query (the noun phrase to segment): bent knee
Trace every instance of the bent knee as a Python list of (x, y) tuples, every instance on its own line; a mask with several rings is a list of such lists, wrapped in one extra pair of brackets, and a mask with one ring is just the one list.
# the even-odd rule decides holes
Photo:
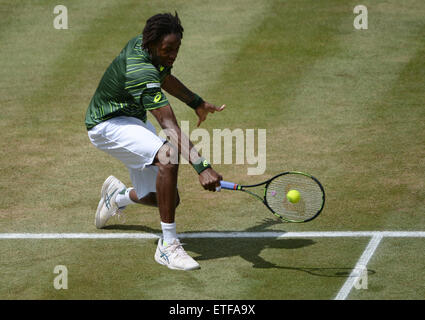
[[(151, 206), (158, 207), (157, 196), (156, 192), (152, 192), (150, 193), (144, 197), (139, 199), (138, 203), (145, 205)], [(180, 198), (178, 190), (176, 192), (176, 207), (178, 207), (180, 203)]]
[(171, 170), (176, 170), (178, 169), (179, 161), (179, 156), (177, 148), (172, 145), (173, 144), (168, 143), (164, 143), (162, 147), (159, 150), (156, 156), (155, 161), (155, 165), (157, 165), (160, 169)]

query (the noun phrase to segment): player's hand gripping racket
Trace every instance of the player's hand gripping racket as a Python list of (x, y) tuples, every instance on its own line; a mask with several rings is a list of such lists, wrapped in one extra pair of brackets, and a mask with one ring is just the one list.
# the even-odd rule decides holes
[(221, 188), (230, 190), (241, 191), (251, 194), (263, 202), (270, 211), (276, 216), (285, 222), (295, 222), (297, 223), (310, 221), (318, 216), (323, 209), (325, 201), (325, 193), (323, 187), (319, 181), (311, 175), (300, 172), (285, 172), (275, 176), (268, 180), (258, 184), (250, 185), (241, 185), (226, 181), (221, 181)]

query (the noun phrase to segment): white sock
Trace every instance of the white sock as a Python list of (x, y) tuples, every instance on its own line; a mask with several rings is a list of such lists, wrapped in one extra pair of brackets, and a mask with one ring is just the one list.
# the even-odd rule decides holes
[(164, 245), (168, 245), (173, 243), (174, 239), (177, 239), (176, 227), (176, 223), (167, 223), (161, 222), (161, 226), (163, 233), (163, 243)]
[(135, 188), (129, 188), (125, 190), (122, 190), (117, 196), (115, 201), (116, 201), (118, 208), (123, 209), (128, 205), (130, 204), (134, 204), (135, 203), (130, 197), (130, 192)]

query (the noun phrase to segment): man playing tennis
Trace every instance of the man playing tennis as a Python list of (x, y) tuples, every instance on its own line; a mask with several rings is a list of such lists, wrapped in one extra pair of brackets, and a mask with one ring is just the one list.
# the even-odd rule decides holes
[[(85, 122), (91, 142), (99, 149), (122, 161), (128, 167), (133, 188), (127, 188), (123, 183), (113, 176), (108, 177), (102, 186), (101, 197), (96, 211), (95, 224), (97, 228), (102, 228), (112, 216), (119, 214), (127, 205), (136, 203), (158, 207), (163, 235), (158, 244), (154, 257), (157, 262), (172, 269), (191, 270), (199, 268), (199, 264), (185, 252), (176, 235), (175, 210), (180, 201), (177, 188), (178, 166), (178, 158), (179, 154), (189, 161), (199, 175), (199, 180), (204, 190), (215, 191), (220, 185), (221, 175), (214, 171), (208, 162), (199, 155), (188, 138), (182, 133), (171, 107), (162, 89), (184, 102), (195, 111), (198, 117), (198, 126), (205, 120), (208, 114), (223, 110), (224, 106), (218, 107), (207, 102), (192, 92), (170, 73), (179, 50), (184, 30), (177, 14), (156, 14), (148, 19), (142, 34), (130, 40), (108, 68), (103, 76), (87, 110)], [(146, 111), (151, 112), (161, 127), (168, 135), (170, 142), (158, 137), (153, 126), (147, 119)]]

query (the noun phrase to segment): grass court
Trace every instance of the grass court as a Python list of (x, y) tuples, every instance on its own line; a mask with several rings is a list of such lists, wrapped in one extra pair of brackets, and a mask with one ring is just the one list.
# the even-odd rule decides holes
[[(53, 27), (55, 1), (0, 0), (0, 104), (1, 154), (0, 161), (0, 299), (260, 299), (334, 299), (353, 278), (353, 270), (361, 261), (367, 264), (368, 288), (364, 289), (349, 288), (343, 299), (420, 299), (424, 298), (425, 162), (425, 40), (424, 2), (420, 0), (396, 1), (311, 0), (159, 1), (110, 0), (100, 1), (61, 1), (68, 8), (68, 30), (58, 30)], [(283, 224), (276, 220), (262, 204), (246, 195), (229, 192), (211, 193), (202, 190), (195, 172), (188, 164), (179, 167), (180, 205), (175, 219), (186, 249), (202, 266), (195, 272), (176, 272), (159, 265), (153, 259), (160, 228), (159, 214), (155, 208), (131, 206), (126, 209), (126, 223), (114, 219), (104, 231), (94, 227), (94, 215), (103, 181), (112, 174), (130, 186), (127, 168), (91, 145), (84, 124), (86, 108), (105, 70), (127, 42), (141, 32), (147, 18), (157, 13), (177, 10), (185, 30), (181, 50), (172, 72), (191, 89), (209, 102), (228, 105), (223, 112), (212, 115), (201, 126), (210, 132), (214, 129), (267, 129), (267, 169), (262, 176), (247, 176), (248, 165), (213, 165), (225, 180), (248, 184), (260, 182), (283, 171), (295, 170), (311, 173), (323, 183), (327, 198), (323, 214), (307, 224)], [(188, 120), (192, 131), (196, 126), (197, 117), (186, 105), (167, 95), (179, 121)], [(368, 8), (368, 30), (355, 30), (353, 9), (360, 3)], [(53, 286), (56, 265), (65, 265), (68, 270), (68, 290), (56, 290)], [(51, 239), (40, 239), (45, 234), (58, 234)]]

